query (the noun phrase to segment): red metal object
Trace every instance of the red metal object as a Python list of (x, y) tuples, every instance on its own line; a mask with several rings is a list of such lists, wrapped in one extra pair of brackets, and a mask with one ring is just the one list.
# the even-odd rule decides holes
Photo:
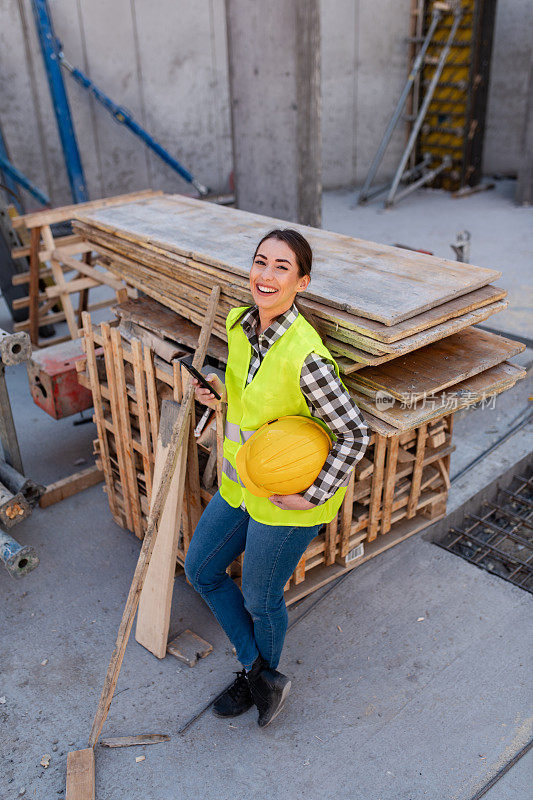
[(93, 406), (92, 394), (89, 390), (79, 384), (77, 379), (76, 362), (85, 357), (82, 348), (82, 339), (77, 339), (54, 345), (33, 353), (31, 358), (27, 365), (31, 395), (35, 403), (55, 419), (60, 419), (77, 413)]

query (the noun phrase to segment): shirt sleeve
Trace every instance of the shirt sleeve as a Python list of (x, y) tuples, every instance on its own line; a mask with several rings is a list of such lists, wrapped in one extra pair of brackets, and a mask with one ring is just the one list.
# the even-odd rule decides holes
[(369, 432), (359, 409), (337, 376), (333, 364), (312, 352), (306, 359), (301, 371), (300, 386), (312, 415), (322, 420), (337, 437), (320, 473), (315, 482), (301, 495), (314, 505), (320, 505), (327, 501), (345, 481), (354, 466), (363, 456), (369, 442)]

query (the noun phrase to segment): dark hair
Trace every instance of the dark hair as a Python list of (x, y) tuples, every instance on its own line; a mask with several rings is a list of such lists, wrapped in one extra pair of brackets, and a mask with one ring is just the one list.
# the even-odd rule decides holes
[[(288, 229), (274, 229), (263, 236), (256, 247), (252, 261), (252, 264), (262, 243), (269, 239), (275, 239), (285, 242), (294, 254), (298, 268), (299, 277), (311, 276), (312, 260), (312, 250), (310, 245), (306, 238), (295, 229), (286, 228)], [(312, 313), (303, 309), (300, 302), (295, 298), (294, 303), (298, 311), (309, 323), (317, 332), (324, 342), (324, 337), (316, 319)], [(239, 321), (240, 317), (233, 323), (235, 324)]]

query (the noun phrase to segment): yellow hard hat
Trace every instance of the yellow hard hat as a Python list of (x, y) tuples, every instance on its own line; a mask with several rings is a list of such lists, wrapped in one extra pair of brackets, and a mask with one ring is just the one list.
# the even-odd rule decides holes
[(322, 426), (310, 418), (301, 416), (285, 416), (267, 423), (257, 430), (237, 452), (236, 461), (237, 469), (242, 482), (252, 494), (262, 497), (268, 497), (274, 494), (287, 495), (303, 492), (312, 485), (322, 468), (331, 447), (331, 439)]

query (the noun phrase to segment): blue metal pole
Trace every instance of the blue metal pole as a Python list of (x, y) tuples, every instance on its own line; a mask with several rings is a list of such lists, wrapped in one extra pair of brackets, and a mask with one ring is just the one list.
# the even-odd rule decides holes
[(83, 169), (60, 66), (57, 42), (52, 26), (47, 0), (32, 0), (35, 21), (45, 66), (68, 175), (72, 196), (75, 203), (83, 202), (89, 199), (87, 191)]
[(207, 195), (209, 190), (194, 177), (186, 168), (169, 153), (141, 126), (136, 122), (126, 109), (116, 104), (82, 72), (67, 61), (61, 51), (59, 57), (60, 62), (68, 71), (77, 83), (90, 92), (112, 115), (117, 122), (126, 126), (163, 160), (167, 164), (181, 175), (184, 179), (195, 187), (201, 196)]
[(4, 174), (20, 185), (36, 198), (40, 203), (46, 206), (50, 206), (51, 204), (50, 199), (42, 192), (13, 165), (0, 153), (0, 168)]
[[(16, 180), (6, 171), (2, 167), (1, 172), (1, 177), (6, 188), (13, 197), (13, 202), (19, 214), (24, 214), (24, 210), (20, 196), (17, 190)], [(0, 129), (0, 158), (8, 162), (9, 159), (5, 142), (1, 128)]]

